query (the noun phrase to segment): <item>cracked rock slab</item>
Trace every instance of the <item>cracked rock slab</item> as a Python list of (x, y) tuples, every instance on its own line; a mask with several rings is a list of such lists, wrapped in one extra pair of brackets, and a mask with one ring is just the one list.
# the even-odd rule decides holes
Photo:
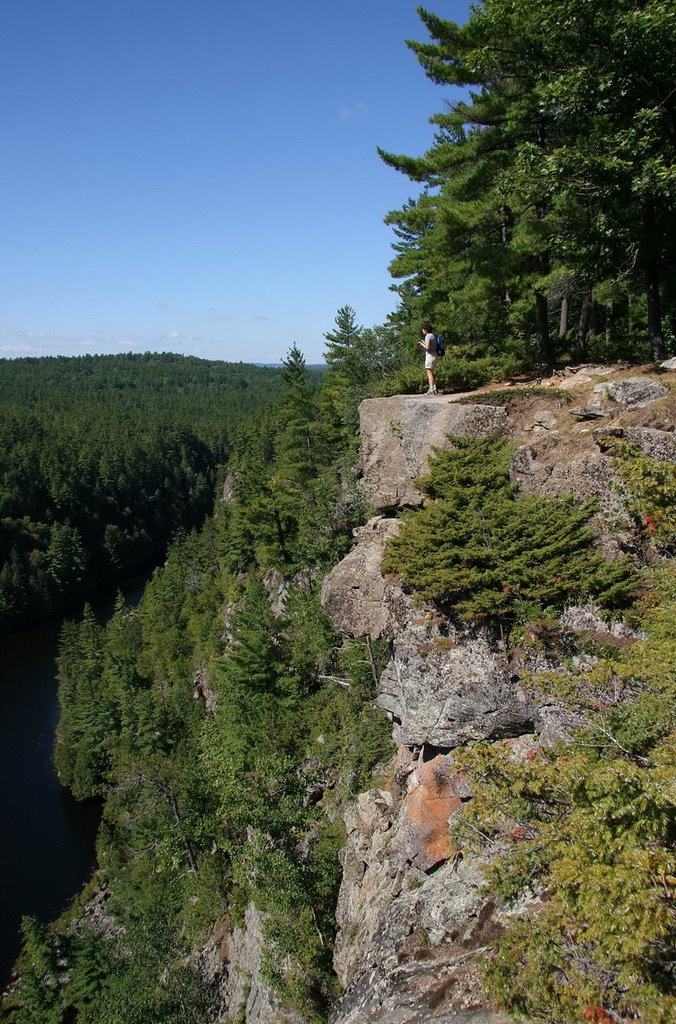
[(434, 448), (450, 449), (449, 435), (468, 437), (482, 437), (495, 433), (506, 433), (509, 421), (504, 407), (484, 405), (460, 405), (446, 398), (396, 395), (389, 398), (364, 400), (360, 407), (362, 491), (370, 506), (378, 510), (386, 510), (420, 506), (424, 500), (414, 481), (427, 469), (427, 461)]
[(322, 604), (336, 630), (351, 636), (369, 636), (374, 639), (389, 637), (396, 627), (391, 601), (387, 601), (389, 586), (381, 571), (381, 562), (388, 537), (395, 536), (399, 530), (399, 521), (375, 516), (365, 526), (355, 530), (354, 535), (357, 543), (350, 553), (329, 573), (322, 584), (321, 595)]
[(466, 634), (448, 622), (438, 622), (434, 613), (411, 615), (408, 625), (393, 640), (393, 656), (380, 679), (376, 704), (389, 713), (396, 723), (395, 740), (411, 748), (424, 744), (450, 749), (466, 742), (514, 736), (535, 730), (536, 713), (511, 672), (509, 663), (500, 640), (482, 629)]
[(646, 407), (670, 394), (670, 389), (660, 382), (646, 377), (634, 376), (617, 381), (597, 385), (594, 390), (600, 393), (605, 392), (612, 400), (628, 409), (637, 409)]

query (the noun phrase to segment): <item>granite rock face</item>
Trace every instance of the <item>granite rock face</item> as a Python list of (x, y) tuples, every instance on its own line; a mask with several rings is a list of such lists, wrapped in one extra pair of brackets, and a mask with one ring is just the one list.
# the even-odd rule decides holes
[(670, 394), (669, 390), (662, 382), (645, 377), (633, 376), (621, 380), (597, 385), (595, 389), (600, 393), (605, 393), (615, 402), (629, 409), (644, 408)]
[[(395, 578), (383, 575), (380, 565), (387, 538), (398, 532), (396, 519), (377, 517), (355, 533), (356, 546), (325, 580), (321, 599), (336, 629), (350, 636), (368, 636), (389, 643), (390, 660), (379, 680), (376, 702), (392, 720), (397, 753), (389, 776), (378, 789), (360, 795), (346, 813), (347, 842), (342, 853), (343, 875), (337, 909), (336, 972), (344, 990), (332, 1011), (331, 1024), (506, 1024), (506, 1019), (488, 1004), (481, 983), (481, 962), (504, 927), (508, 912), (484, 891), (481, 860), (455, 848), (450, 825), (473, 793), (454, 762), (455, 749), (481, 739), (506, 746), (511, 757), (529, 760), (542, 748), (565, 739), (579, 722), (552, 698), (535, 697), (521, 684), (525, 676), (560, 669), (566, 649), (576, 661), (575, 634), (585, 633), (618, 647), (635, 642), (638, 636), (620, 622), (608, 624), (593, 604), (568, 608), (560, 617), (557, 650), (529, 641), (507, 651), (500, 633), (480, 624), (469, 625), (411, 596)], [(611, 555), (620, 554), (622, 531), (631, 527), (621, 478), (605, 436), (626, 438), (652, 459), (675, 461), (676, 440), (670, 429), (655, 430), (653, 423), (670, 425), (673, 414), (639, 412), (669, 393), (661, 382), (640, 376), (594, 386), (594, 379), (612, 369), (601, 366), (595, 374), (570, 376), (574, 389), (590, 384), (581, 401), (608, 414), (598, 429), (567, 416), (559, 395), (549, 405), (538, 393), (508, 416), (502, 406), (455, 406), (444, 398), (392, 398), (362, 403), (362, 489), (371, 506), (386, 513), (421, 505), (425, 500), (415, 485), (434, 447), (451, 447), (447, 435), (482, 436), (500, 431), (518, 444), (511, 461), (511, 477), (525, 493), (598, 501), (598, 536)], [(519, 910), (538, 912), (535, 899)]]
[(611, 459), (601, 454), (585, 454), (559, 462), (541, 459), (531, 446), (523, 445), (516, 449), (510, 463), (510, 475), (513, 482), (519, 482), (522, 492), (538, 494), (544, 497), (562, 497), (574, 495), (578, 499), (596, 498), (604, 514), (619, 518), (626, 515), (625, 505), (620, 495), (620, 476)]
[(608, 446), (608, 440), (614, 438), (626, 440), (636, 447), (647, 457), (663, 462), (676, 462), (676, 436), (673, 432), (644, 427), (635, 428), (629, 427), (618, 427), (609, 429), (599, 428), (594, 431), (594, 439), (602, 450)]
[[(391, 660), (380, 678), (376, 704), (388, 712), (395, 724), (395, 741), (410, 747), (426, 744), (450, 750), (465, 742), (520, 735), (534, 731), (536, 714), (520, 687), (499, 637), (482, 628), (470, 630), (454, 624), (429, 608), (416, 610), (409, 604), (408, 624), (393, 639)], [(400, 606), (406, 602), (406, 596), (400, 593)]]
[[(451, 759), (435, 756), (430, 763), (419, 761), (399, 768), (409, 771), (405, 790), (399, 797), (384, 789), (362, 794), (346, 819), (348, 839), (342, 855), (344, 877), (337, 908), (339, 931), (334, 968), (346, 990), (330, 1016), (332, 1024), (421, 1024), (464, 1021), (468, 1024), (501, 1024), (505, 1020), (488, 1005), (479, 980), (479, 961), (486, 945), (502, 931), (496, 904), (483, 895), (481, 863), (450, 858), (450, 848), (440, 860), (429, 861), (426, 870), (418, 858), (431, 848), (431, 837), (448, 833), (448, 818), (466, 796), (465, 783), (453, 773)], [(417, 813), (432, 789), (434, 806), (421, 818)]]
[(392, 593), (388, 594), (388, 585), (380, 568), (387, 538), (398, 534), (399, 524), (397, 520), (374, 516), (365, 526), (354, 531), (356, 543), (354, 548), (326, 577), (322, 586), (322, 603), (336, 630), (354, 637), (361, 636), (370, 636), (374, 639), (388, 638), (392, 636), (397, 624), (393, 611)]
[(248, 1024), (305, 1024), (305, 1018), (295, 1012), (282, 1007), (276, 994), (261, 981), (261, 962), (263, 947), (263, 915), (250, 903), (246, 909), (244, 925), (230, 930), (226, 921), (222, 922), (204, 948), (193, 961), (205, 980), (217, 988), (217, 996), (213, 1003), (213, 1020), (220, 1022), (243, 1020)]
[(498, 432), (505, 433), (509, 424), (505, 408), (486, 405), (458, 405), (443, 396), (420, 397), (399, 395), (388, 398), (365, 400), (360, 408), (362, 490), (368, 504), (379, 511), (422, 505), (422, 496), (415, 485), (415, 480), (425, 471), (428, 459), (434, 448), (450, 448), (449, 435), (479, 437)]

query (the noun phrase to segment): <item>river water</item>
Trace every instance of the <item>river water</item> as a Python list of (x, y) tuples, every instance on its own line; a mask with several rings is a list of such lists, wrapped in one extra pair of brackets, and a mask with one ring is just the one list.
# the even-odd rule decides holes
[[(0, 865), (0, 992), (8, 981), (12, 965), (20, 949), (20, 921), (27, 914), (46, 922), (58, 916), (87, 880), (95, 864), (95, 840), (100, 814), (99, 802), (76, 803), (60, 785), (52, 764), (54, 733), (58, 715), (55, 661), (60, 623), (52, 622), (0, 639)], [(144, 581), (135, 581), (123, 589), (127, 603), (134, 606), (140, 600)], [(95, 609), (102, 622), (112, 614), (112, 604)]]

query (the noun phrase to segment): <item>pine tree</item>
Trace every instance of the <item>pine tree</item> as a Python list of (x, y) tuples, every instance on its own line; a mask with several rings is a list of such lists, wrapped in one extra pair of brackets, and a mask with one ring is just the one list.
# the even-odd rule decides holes
[[(475, 331), (503, 345), (507, 326), (515, 340), (533, 335), (537, 361), (550, 362), (553, 352), (549, 334), (558, 280), (568, 279), (567, 299), (576, 301), (578, 316), (576, 354), (583, 357), (594, 311), (591, 290), (599, 286), (610, 297), (618, 286), (645, 294), (648, 338), (653, 358), (662, 358), (661, 302), (670, 295), (664, 284), (676, 260), (675, 237), (676, 196), (672, 171), (676, 149), (676, 127), (669, 112), (676, 31), (669, 3), (605, 0), (590, 7), (586, 0), (554, 0), (541, 9), (525, 0), (483, 0), (463, 27), (421, 10), (431, 42), (409, 43), (429, 77), (438, 84), (470, 87), (470, 95), (432, 119), (438, 130), (432, 147), (421, 159), (380, 152), (387, 163), (434, 191), (430, 200), (424, 192), (419, 201), (429, 218), (414, 219), (415, 205), (389, 215), (401, 238), (392, 271), (416, 283), (418, 305), (460, 345)], [(619, 329), (617, 308), (612, 313), (612, 330)]]

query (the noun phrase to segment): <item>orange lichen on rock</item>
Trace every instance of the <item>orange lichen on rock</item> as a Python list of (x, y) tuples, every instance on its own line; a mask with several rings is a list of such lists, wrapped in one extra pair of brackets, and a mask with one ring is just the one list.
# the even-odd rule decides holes
[(459, 808), (466, 786), (465, 778), (454, 772), (447, 756), (439, 755), (428, 761), (419, 763), (415, 773), (416, 780), (405, 800), (410, 839), (414, 848), (412, 862), (423, 871), (427, 871), (449, 859), (454, 850), (449, 835), (449, 817)]

